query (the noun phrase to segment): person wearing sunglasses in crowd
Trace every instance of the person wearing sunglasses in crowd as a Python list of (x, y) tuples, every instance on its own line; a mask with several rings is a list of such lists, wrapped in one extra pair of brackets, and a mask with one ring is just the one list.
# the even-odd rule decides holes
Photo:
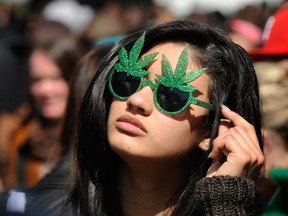
[(74, 215), (178, 215), (259, 215), (266, 203), (260, 198), (258, 189), (264, 161), (262, 149), (260, 105), (257, 80), (251, 59), (241, 47), (233, 43), (222, 31), (192, 20), (182, 21), (178, 20), (145, 29), (130, 35), (118, 42), (102, 60), (85, 96), (80, 113), (76, 151), (77, 170), (75, 183), (69, 199)]

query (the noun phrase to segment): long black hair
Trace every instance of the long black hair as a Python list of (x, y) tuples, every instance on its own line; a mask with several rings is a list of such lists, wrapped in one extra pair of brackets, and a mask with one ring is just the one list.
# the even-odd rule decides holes
[[(145, 29), (128, 36), (115, 45), (103, 59), (91, 83), (81, 108), (78, 131), (77, 152), (77, 176), (70, 200), (76, 213), (83, 215), (122, 215), (122, 209), (117, 184), (118, 165), (119, 158), (110, 148), (107, 139), (107, 118), (112, 97), (107, 87), (107, 78), (110, 71), (118, 60), (117, 54), (120, 48), (124, 47), (129, 51), (137, 39), (146, 31), (145, 42), (142, 51), (144, 53), (156, 45), (165, 42), (178, 42), (187, 43), (192, 47), (193, 55), (198, 63), (209, 70), (205, 72), (212, 80), (209, 88), (210, 100), (215, 106), (215, 110), (209, 114), (207, 124), (211, 142), (217, 137), (219, 124), (221, 116), (221, 105), (224, 104), (243, 117), (254, 126), (261, 146), (262, 145), (261, 130), (260, 106), (258, 89), (258, 85), (252, 61), (244, 49), (232, 42), (223, 30), (213, 28), (206, 24), (190, 20), (188, 21), (178, 20)], [(199, 150), (197, 158), (191, 156), (191, 176), (187, 179), (187, 183), (182, 187), (177, 196), (176, 206), (172, 215), (194, 215), (196, 210), (193, 201), (193, 189), (197, 180), (205, 176), (209, 162), (207, 158), (207, 153)]]

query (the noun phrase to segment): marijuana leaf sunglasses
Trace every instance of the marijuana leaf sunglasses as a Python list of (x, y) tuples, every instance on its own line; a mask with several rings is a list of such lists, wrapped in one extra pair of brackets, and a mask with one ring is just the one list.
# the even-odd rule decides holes
[(163, 75), (155, 75), (158, 81), (157, 83), (152, 80), (145, 78), (151, 73), (145, 69), (152, 61), (158, 53), (149, 54), (140, 59), (139, 58), (144, 42), (145, 32), (135, 43), (130, 51), (129, 55), (124, 47), (121, 48), (118, 54), (119, 60), (111, 71), (108, 78), (109, 89), (113, 96), (121, 100), (127, 100), (130, 96), (139, 91), (145, 86), (150, 86), (154, 93), (153, 96), (154, 102), (158, 110), (165, 114), (171, 115), (175, 115), (180, 113), (187, 109), (188, 106), (192, 104), (200, 106), (210, 110), (214, 110), (214, 105), (210, 103), (205, 102), (193, 97), (193, 92), (198, 90), (189, 83), (196, 79), (205, 72), (208, 68), (202, 68), (191, 71), (185, 74), (188, 64), (188, 48), (186, 45), (179, 58), (174, 74), (171, 65), (165, 55), (162, 55), (162, 67)]

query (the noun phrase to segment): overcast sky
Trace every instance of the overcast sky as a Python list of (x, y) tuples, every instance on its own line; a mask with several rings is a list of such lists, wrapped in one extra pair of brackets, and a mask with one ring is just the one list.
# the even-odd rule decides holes
[(239, 9), (249, 4), (260, 4), (264, 2), (266, 2), (268, 6), (275, 7), (277, 7), (283, 1), (281, 0), (154, 0), (155, 3), (162, 5), (168, 5), (168, 8), (177, 15), (184, 16), (191, 13), (191, 11), (194, 12), (209, 12), (217, 10), (224, 14), (228, 16), (234, 13)]

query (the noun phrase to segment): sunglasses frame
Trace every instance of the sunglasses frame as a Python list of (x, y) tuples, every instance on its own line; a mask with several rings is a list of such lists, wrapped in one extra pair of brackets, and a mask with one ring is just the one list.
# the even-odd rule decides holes
[[(146, 79), (143, 77), (139, 77), (140, 81), (139, 85), (136, 91), (130, 95), (125, 97), (120, 96), (116, 93), (115, 92), (112, 85), (112, 81), (114, 73), (120, 72), (121, 73), (126, 73), (130, 76), (134, 76), (130, 74), (128, 72), (120, 71), (113, 70), (109, 75), (109, 88), (111, 92), (114, 97), (124, 101), (129, 99), (128, 98), (131, 96), (142, 89), (142, 88), (146, 86), (150, 86), (153, 91), (153, 99), (156, 106), (158, 110), (165, 114), (172, 115), (176, 115), (181, 113), (185, 110), (192, 104), (200, 106), (205, 108), (209, 110), (214, 110), (214, 106), (210, 103), (204, 102), (194, 97), (193, 96), (193, 92), (197, 90), (198, 89), (194, 88), (189, 92), (184, 92), (185, 93), (189, 93), (189, 96), (186, 103), (185, 104), (182, 108), (176, 111), (170, 112), (162, 108), (158, 102), (157, 97), (157, 93), (160, 85), (170, 88), (175, 88), (182, 92), (183, 92), (183, 91), (176, 87), (177, 86), (173, 87), (165, 85), (159, 81), (157, 83), (152, 80), (148, 79)], [(136, 76), (135, 76), (133, 77), (138, 77)]]
[[(131, 76), (140, 78), (140, 83), (137, 89), (133, 94), (139, 91), (145, 86), (149, 85), (153, 91), (153, 95), (154, 102), (158, 110), (165, 114), (171, 115), (175, 115), (180, 113), (184, 111), (191, 104), (197, 105), (205, 108), (212, 111), (214, 110), (214, 105), (210, 103), (204, 102), (198, 99), (193, 97), (192, 93), (198, 89), (189, 84), (196, 79), (204, 73), (208, 68), (201, 68), (186, 72), (188, 65), (188, 61), (189, 57), (188, 52), (188, 43), (180, 55), (174, 73), (169, 61), (163, 53), (162, 56), (162, 66), (163, 76), (155, 74), (158, 81), (157, 83), (149, 79), (144, 79), (151, 73), (145, 69), (151, 63), (158, 53), (150, 54), (140, 58), (141, 51), (143, 47), (145, 38), (145, 31), (140, 38), (135, 42), (128, 54), (127, 50), (123, 46), (118, 53), (118, 61), (110, 72), (109, 74), (108, 81), (109, 89), (113, 96), (121, 100), (127, 100), (131, 95), (124, 97), (120, 96), (116, 94), (113, 88), (112, 83), (113, 74), (119, 72), (126, 73)], [(178, 110), (171, 112), (166, 110), (162, 108), (158, 102), (157, 97), (157, 93), (160, 85), (170, 88), (175, 88), (184, 93), (189, 93), (189, 96), (185, 105)]]

